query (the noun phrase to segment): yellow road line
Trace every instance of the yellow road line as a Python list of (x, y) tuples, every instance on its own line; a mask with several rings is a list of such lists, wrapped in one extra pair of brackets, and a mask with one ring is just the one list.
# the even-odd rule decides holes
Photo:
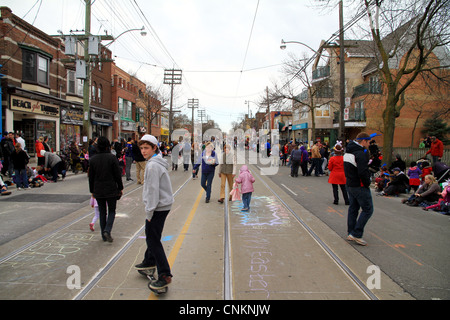
[[(169, 255), (168, 260), (169, 264), (172, 268), (180, 249), (188, 230), (196, 212), (203, 194), (204, 190), (202, 188), (197, 198), (181, 231)], [(158, 297), (153, 293), (151, 293), (148, 298), (148, 300), (158, 300)]]

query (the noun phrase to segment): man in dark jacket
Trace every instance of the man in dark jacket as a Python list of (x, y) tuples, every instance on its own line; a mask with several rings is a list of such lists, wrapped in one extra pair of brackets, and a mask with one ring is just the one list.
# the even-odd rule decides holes
[(93, 196), (97, 201), (99, 209), (99, 217), (102, 236), (104, 241), (112, 242), (111, 232), (115, 218), (117, 200), (122, 196), (123, 185), (121, 176), (121, 172), (117, 158), (110, 151), (110, 141), (105, 137), (99, 137), (98, 139), (97, 146), (99, 153), (90, 160), (89, 177), (89, 188)]
[[(371, 180), (370, 177), (370, 172), (368, 168), (369, 156), (367, 149), (372, 138), (371, 136), (364, 132), (360, 132), (354, 141), (349, 142), (346, 148), (346, 152), (344, 156), (344, 167), (347, 189), (349, 197), (349, 204), (347, 226), (348, 224), (348, 235), (347, 240), (354, 241), (360, 245), (367, 245), (366, 241), (362, 239), (365, 226), (373, 212), (373, 205), (370, 187)], [(360, 207), (363, 210), (359, 213)]]

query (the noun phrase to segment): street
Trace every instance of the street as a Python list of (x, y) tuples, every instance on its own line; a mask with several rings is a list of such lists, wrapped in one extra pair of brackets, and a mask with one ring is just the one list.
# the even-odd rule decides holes
[(27, 191), (14, 191), (11, 196), (0, 197), (0, 299), (42, 299), (161, 300), (369, 300), (449, 299), (450, 282), (446, 270), (450, 261), (446, 241), (450, 236), (447, 226), (450, 217), (402, 205), (399, 198), (383, 198), (373, 195), (375, 211), (366, 228), (367, 248), (346, 241), (346, 205), (332, 205), (332, 191), (326, 177), (308, 177), (290, 178), (288, 167), (280, 167), (276, 175), (262, 175), (259, 165), (249, 165), (256, 180), (249, 213), (242, 212), (242, 201), (217, 203), (221, 181), (215, 174), (211, 203), (205, 203), (205, 194), (200, 185), (200, 179), (192, 180), (190, 171), (170, 171), (175, 201), (166, 222), (162, 239), (174, 277), (167, 294), (156, 296), (147, 287), (148, 280), (134, 270), (134, 265), (141, 262), (146, 248), (144, 229), (145, 216), (142, 201), (142, 186), (132, 181), (125, 181), (124, 197), (118, 202), (117, 215), (112, 234), (115, 242), (109, 243), (101, 241), (98, 223), (95, 232), (88, 230), (94, 211), (89, 205), (89, 192), (86, 174), (70, 175), (64, 181)]

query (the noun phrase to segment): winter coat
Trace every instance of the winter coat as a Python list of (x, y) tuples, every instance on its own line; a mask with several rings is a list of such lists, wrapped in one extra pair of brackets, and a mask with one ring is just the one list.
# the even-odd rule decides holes
[[(219, 163), (215, 151), (211, 151), (211, 156), (207, 157), (206, 155), (206, 151), (205, 150), (202, 154), (202, 159), (201, 163), (202, 169), (202, 173), (208, 173), (215, 172), (215, 167), (220, 164)], [(194, 170), (198, 169), (200, 165), (201, 164), (197, 163), (194, 166)]]
[(14, 169), (21, 170), (26, 169), (29, 159), (29, 157), (25, 151), (21, 150), (18, 153), (15, 149), (14, 151), (11, 155), (11, 160), (13, 164)]
[(38, 141), (36, 141), (35, 148), (36, 154), (38, 158), (44, 157), (41, 154), (41, 150), (42, 150), (46, 151), (45, 150), (43, 143), (42, 143)]
[(305, 146), (302, 145), (300, 148), (300, 149), (302, 152), (302, 156), (301, 163), (304, 163), (309, 161), (309, 155), (307, 150)]
[(431, 143), (431, 146), (430, 150), (425, 154), (430, 154), (431, 152), (431, 156), (443, 157), (443, 142), (440, 140), (436, 138), (436, 140), (435, 141)]
[(117, 158), (113, 154), (108, 151), (108, 152), (99, 153), (90, 159), (89, 176), (89, 188), (91, 193), (93, 194), (95, 198), (112, 198), (118, 196), (119, 191), (123, 190), (123, 186), (121, 172)]
[(241, 184), (242, 184), (241, 188), (241, 192), (242, 194), (252, 192), (254, 191), (253, 184), (255, 180), (251, 173), (248, 169), (247, 165), (243, 165), (240, 169), (240, 172), (238, 177), (235, 181), (236, 183)]
[(300, 163), (302, 156), (302, 150), (296, 149), (294, 149), (291, 154), (291, 159), (294, 161), (299, 161)]
[(336, 155), (332, 157), (331, 157), (328, 164), (328, 168), (330, 172), (329, 178), (328, 181), (330, 184), (336, 184), (340, 185), (342, 184), (346, 184), (346, 179), (344, 169), (344, 160), (342, 155)]
[(345, 175), (347, 180), (346, 184), (350, 187), (364, 187), (369, 188), (371, 181), (371, 175), (368, 166), (369, 158), (368, 151), (363, 147), (359, 144), (354, 141), (350, 141), (346, 148), (346, 152), (344, 155), (344, 167)]

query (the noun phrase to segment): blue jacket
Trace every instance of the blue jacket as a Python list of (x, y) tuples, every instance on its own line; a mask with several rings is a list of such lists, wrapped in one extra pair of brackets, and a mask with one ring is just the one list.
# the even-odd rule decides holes
[(202, 168), (202, 173), (208, 173), (215, 172), (215, 167), (219, 164), (217, 156), (215, 152), (216, 151), (212, 151), (211, 156), (208, 162), (211, 161), (211, 158), (213, 158), (213, 163), (215, 164), (209, 164), (206, 162), (204, 161), (206, 160), (205, 151), (204, 151), (201, 156), (202, 160), (200, 165), (200, 163), (196, 163), (194, 166), (194, 170), (197, 170), (201, 164)]

